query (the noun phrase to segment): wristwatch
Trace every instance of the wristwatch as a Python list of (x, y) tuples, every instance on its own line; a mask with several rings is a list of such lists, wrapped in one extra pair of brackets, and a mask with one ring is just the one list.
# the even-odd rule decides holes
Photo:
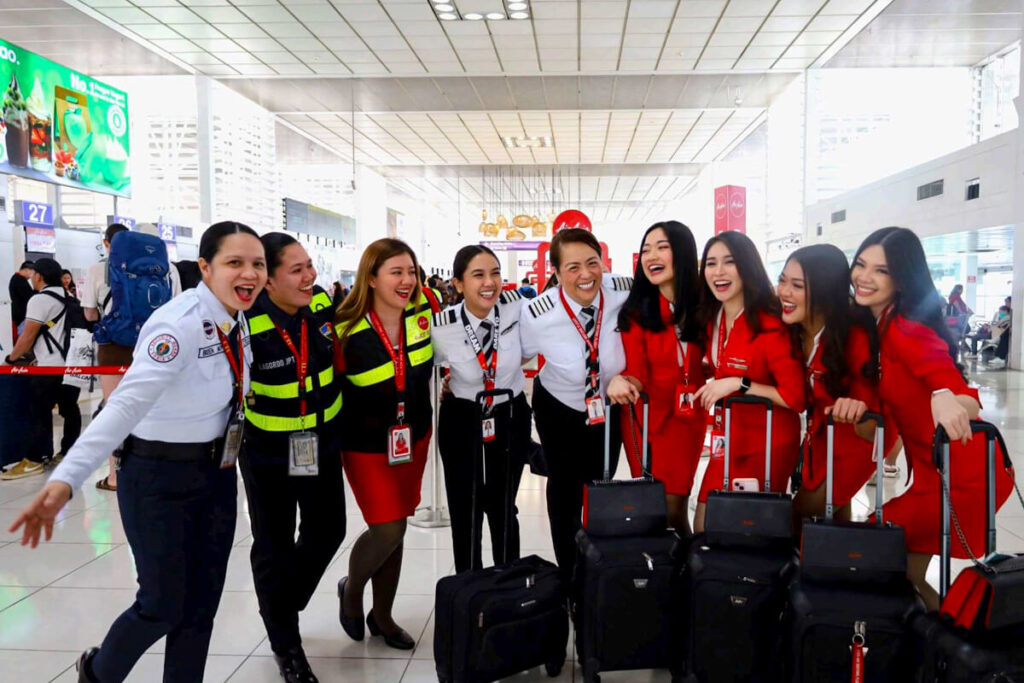
[(750, 389), (752, 385), (752, 380), (747, 376), (741, 377), (741, 382), (739, 392), (742, 394), (746, 394)]

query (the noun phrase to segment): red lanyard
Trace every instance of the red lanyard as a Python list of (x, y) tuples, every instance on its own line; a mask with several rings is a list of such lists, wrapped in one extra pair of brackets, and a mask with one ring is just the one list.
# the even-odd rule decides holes
[(381, 340), (393, 364), (394, 369), (396, 390), (399, 396), (398, 403), (398, 420), (401, 424), (404, 420), (404, 398), (406, 371), (404, 345), (404, 317), (400, 324), (397, 354), (393, 347), (385, 329), (376, 312), (371, 310), (369, 314), (371, 325)]
[[(235, 386), (238, 393), (238, 407), (244, 406), (243, 371), (241, 365), (241, 358), (236, 359), (230, 345), (227, 337), (220, 328), (217, 328), (219, 339), (235, 378)], [(236, 324), (237, 330), (239, 355), (244, 358), (241, 327)]]
[(598, 360), (598, 355), (599, 343), (603, 314), (603, 296), (601, 297), (596, 318), (593, 340), (589, 338), (585, 330), (570, 307), (567, 301), (563, 290), (559, 287), (559, 292), (560, 298), (570, 320), (584, 341), (589, 352), (589, 356), (591, 364), (596, 364)]
[[(485, 391), (492, 391), (495, 387), (495, 382), (498, 351), (497, 342), (500, 331), (500, 314), (497, 308), (493, 309), (495, 319), (493, 325), (491, 351), (489, 362), (484, 355), (482, 345), (469, 321), (465, 308), (462, 308), (461, 316), (467, 336), (473, 349), (476, 354), (478, 363), (483, 371), (483, 382)], [(487, 402), (488, 406), (492, 405), (494, 397), (488, 397)]]
[(726, 330), (726, 315), (723, 307), (718, 314), (721, 316), (718, 331), (716, 362), (714, 363), (716, 370), (722, 366), (727, 333)]
[(684, 377), (684, 385), (689, 386), (688, 361), (688, 357), (687, 344), (680, 339), (680, 332), (678, 328), (674, 326), (673, 327), (676, 337), (678, 352), (677, 357), (677, 361), (683, 371)]
[(300, 415), (304, 417), (306, 414), (305, 383), (308, 367), (308, 350), (307, 321), (303, 318), (301, 321), (301, 334), (300, 338), (301, 348), (301, 353), (296, 350), (295, 346), (286, 330), (282, 329), (275, 320), (273, 323), (283, 341), (295, 358), (296, 364), (298, 383), (298, 394), (301, 398), (300, 407)]

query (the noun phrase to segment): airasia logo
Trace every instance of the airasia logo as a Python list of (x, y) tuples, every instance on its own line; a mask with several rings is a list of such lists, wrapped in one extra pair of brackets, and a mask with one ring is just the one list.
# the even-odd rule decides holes
[(76, 375), (82, 373), (82, 368), (78, 367), (65, 367), (65, 375)]
[(27, 368), (23, 368), (17, 367), (16, 366), (11, 368), (11, 374), (28, 374), (28, 370)]
[(417, 322), (420, 329), (424, 331), (428, 329), (429, 323), (428, 319), (424, 316), (420, 316)]

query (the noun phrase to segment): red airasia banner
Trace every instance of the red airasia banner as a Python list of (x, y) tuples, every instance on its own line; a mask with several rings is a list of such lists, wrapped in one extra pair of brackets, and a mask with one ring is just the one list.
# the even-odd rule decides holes
[(567, 228), (580, 228), (592, 232), (593, 230), (590, 219), (581, 211), (572, 209), (563, 211), (556, 217), (553, 223), (552, 234), (557, 233), (560, 229)]
[(746, 187), (727, 185), (716, 188), (714, 197), (715, 205), (715, 234), (730, 230), (745, 233), (746, 227)]

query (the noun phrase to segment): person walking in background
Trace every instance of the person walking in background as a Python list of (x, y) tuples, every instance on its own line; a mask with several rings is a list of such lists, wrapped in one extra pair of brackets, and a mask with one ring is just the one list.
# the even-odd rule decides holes
[(523, 298), (530, 299), (536, 298), (537, 294), (528, 277), (524, 277), (521, 283), (521, 285), (518, 291)]
[(682, 535), (690, 535), (688, 503), (705, 436), (707, 412), (694, 399), (694, 394), (704, 383), (702, 335), (697, 316), (699, 289), (696, 245), (692, 232), (679, 221), (665, 221), (649, 227), (641, 240), (640, 257), (629, 296), (619, 314), (618, 322), (626, 358), (626, 369), (609, 383), (608, 395), (611, 400), (624, 406), (622, 420), (623, 439), (632, 474), (636, 478), (643, 473), (639, 449), (641, 424), (632, 405), (639, 401), (639, 392), (645, 392), (650, 402), (649, 417), (651, 474), (665, 485), (669, 525)]
[(31, 280), (35, 264), (31, 261), (24, 261), (19, 269), (10, 279), (8, 289), (12, 307), (12, 339), (16, 342), (23, 328), (28, 300), (32, 297), (34, 291)]
[(432, 412), (429, 387), (433, 372), (433, 350), (430, 337), (432, 305), (423, 288), (415, 254), (405, 242), (386, 237), (370, 244), (362, 254), (353, 289), (336, 313), (335, 326), (341, 349), (335, 368), (342, 373), (342, 461), (353, 492), (368, 527), (355, 542), (349, 555), (348, 574), (338, 582), (339, 619), (345, 632), (356, 642), (365, 638), (363, 592), (367, 583), (372, 583), (373, 605), (365, 617), (365, 625), (373, 636), (382, 636), (389, 647), (409, 651), (416, 641), (393, 620), (392, 609), (400, 577), (407, 517), (413, 514), (418, 505), (432, 427)]
[(62, 272), (62, 285), (66, 292), (72, 296), (78, 299), (77, 288), (73, 275), (70, 270), (64, 269)]

